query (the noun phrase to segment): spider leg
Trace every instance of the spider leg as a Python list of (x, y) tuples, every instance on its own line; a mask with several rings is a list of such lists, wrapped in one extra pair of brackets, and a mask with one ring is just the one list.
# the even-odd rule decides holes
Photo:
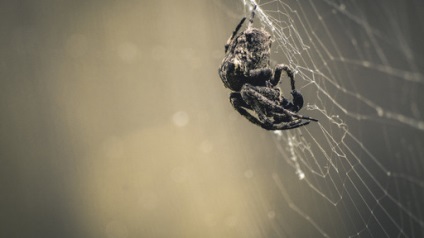
[(277, 104), (277, 100), (271, 100), (263, 95), (262, 91), (264, 87), (253, 86), (249, 84), (244, 84), (240, 92), (243, 100), (257, 113), (259, 118), (266, 116), (267, 112), (276, 113), (283, 113), (288, 117), (286, 121), (292, 121), (296, 118), (299, 119), (303, 119), (312, 121), (316, 121), (318, 120), (305, 116), (292, 112)]
[(279, 82), (281, 79), (281, 74), (284, 70), (290, 79), (290, 80), (292, 92), (291, 93), (293, 97), (293, 98), (292, 102), (288, 101), (287, 99), (283, 98), (281, 105), (285, 108), (291, 111), (298, 112), (303, 106), (303, 96), (295, 89), (294, 72), (287, 66), (283, 64), (280, 64), (275, 67), (275, 70), (274, 75), (270, 81), (270, 82), (272, 86), (276, 86)]
[(274, 115), (274, 123), (270, 120), (262, 113), (257, 113), (260, 120), (253, 116), (247, 111), (244, 108), (252, 109), (242, 98), (241, 94), (237, 93), (232, 93), (230, 97), (231, 102), (238, 112), (247, 118), (251, 122), (267, 130), (285, 130), (294, 129), (303, 126), (307, 125), (311, 122), (298, 119), (290, 121), (286, 114), (273, 113)]
[(262, 68), (251, 70), (249, 72), (249, 78), (250, 82), (246, 82), (253, 85), (257, 85), (264, 86), (260, 83), (269, 80), (266, 79), (269, 79), (270, 85), (275, 86), (280, 82), (281, 78), (282, 71), (285, 71), (290, 79), (292, 92), (293, 91), (295, 90), (294, 72), (287, 66), (283, 64), (278, 64), (275, 68), (274, 74), (272, 74), (272, 70), (269, 68)]
[(274, 124), (272, 125), (268, 128), (262, 128), (269, 130), (285, 130), (294, 129), (303, 126), (307, 125), (311, 122), (309, 121), (295, 120), (297, 121), (293, 121), (285, 123), (285, 122), (278, 124)]
[(292, 102), (283, 97), (282, 101), (281, 102), (282, 107), (283, 107), (289, 110), (290, 111), (297, 113), (303, 106), (304, 100), (303, 102), (303, 97), (299, 91), (295, 90), (294, 90), (291, 92), (292, 96)]
[[(225, 53), (227, 53), (229, 46), (240, 29), (246, 19), (246, 17), (243, 17), (239, 23), (236, 27), (236, 28), (233, 32), (231, 36), (228, 40), (225, 46)], [(255, 12), (257, 5), (255, 5), (252, 10), (251, 15), (249, 21), (249, 28), (253, 23), (253, 19), (255, 15)]]
[(272, 90), (278, 90), (272, 88), (257, 86), (253, 86), (249, 84), (244, 84), (240, 91), (241, 96), (244, 101), (257, 113), (259, 117), (266, 114), (269, 112), (281, 111), (282, 108), (278, 106), (277, 101), (278, 103), (278, 98), (271, 95)]
[(249, 21), (249, 25), (250, 27), (253, 23), (253, 19), (255, 15), (255, 10), (256, 12), (257, 5), (253, 5), (255, 6), (253, 7)]
[(283, 108), (284, 109), (284, 113), (286, 113), (290, 115), (295, 118), (302, 119), (310, 121), (313, 121), (318, 122), (318, 120), (310, 117), (299, 114)]
[(285, 114), (284, 121), (294, 121), (295, 119), (289, 114), (284, 112), (285, 109), (278, 106), (277, 104), (278, 100), (272, 100), (266, 97), (261, 91), (272, 90), (272, 88), (263, 87), (248, 85), (250, 84), (245, 84), (242, 88), (240, 94), (243, 101), (250, 106), (251, 109), (256, 112), (260, 122), (256, 124), (267, 130), (276, 130), (275, 122), (269, 118), (274, 118), (275, 111), (281, 111)]
[(240, 29), (246, 19), (246, 17), (243, 17), (239, 23), (236, 27), (231, 36), (228, 40), (225, 46), (225, 53), (227, 53), (229, 46)]
[(249, 71), (249, 77), (246, 77), (246, 83), (248, 83), (252, 85), (262, 86), (266, 86), (266, 82), (272, 77), (272, 70), (269, 68), (261, 68), (257, 69), (254, 69)]
[[(283, 64), (280, 64), (276, 66), (276, 67), (273, 79), (271, 81), (272, 86), (276, 86), (280, 80), (281, 75), (282, 71), (285, 71), (290, 79), (291, 89), (292, 89), (291, 94), (293, 98), (291, 102), (284, 98), (283, 99), (281, 103), (282, 106), (290, 111), (294, 112), (298, 112), (303, 106), (304, 102), (303, 97), (300, 92), (296, 90), (295, 86), (294, 73), (289, 67)], [(316, 120), (311, 118), (307, 120), (311, 120), (316, 121)]]
[(274, 87), (275, 86), (279, 83), (281, 76), (282, 71), (285, 71), (290, 79), (291, 87), (292, 91), (295, 90), (294, 72), (286, 65), (282, 64), (280, 64), (275, 67), (274, 77), (271, 79), (271, 83)]
[[(309, 124), (310, 121), (319, 121), (315, 119), (307, 116), (300, 115), (296, 113), (292, 114), (292, 118), (291, 118), (284, 113), (273, 112), (269, 117), (272, 117), (274, 122), (273, 124), (288, 123), (294, 121), (306, 120)], [(296, 119), (293, 119), (294, 118)]]
[(230, 94), (230, 101), (233, 106), (238, 112), (252, 123), (261, 127), (265, 129), (267, 129), (263, 127), (264, 124), (259, 120), (247, 111), (245, 108), (249, 109), (253, 109), (241, 98), (243, 97), (239, 94), (241, 93), (234, 93), (234, 92)]
[(235, 109), (242, 115), (252, 123), (263, 128), (263, 129), (270, 130), (277, 130), (271, 121), (268, 119), (262, 114), (259, 114), (263, 116), (261, 116), (257, 115), (262, 119), (260, 120), (258, 119), (248, 112), (245, 108), (250, 109), (248, 110), (253, 110), (243, 99), (240, 93), (231, 93), (230, 96), (230, 101)]
[(296, 112), (300, 111), (300, 110), (303, 106), (304, 102), (303, 99), (303, 97), (299, 91), (295, 90), (294, 89), (291, 93), (292, 97), (293, 97), (292, 102), (292, 106), (291, 111)]
[[(292, 129), (306, 125), (310, 123), (310, 121), (295, 120), (293, 117), (301, 117), (305, 119), (309, 119), (309, 117), (300, 116), (300, 115), (290, 112), (283, 108), (279, 107), (275, 105), (276, 108), (281, 109), (284, 113), (273, 112), (271, 113), (275, 121), (271, 121), (264, 110), (261, 106), (261, 104), (266, 102), (270, 104), (275, 103), (259, 93), (260, 90), (264, 90), (263, 87), (257, 87), (258, 92), (251, 89), (242, 89), (242, 93), (234, 92), (230, 94), (230, 101), (234, 108), (242, 115), (252, 123), (261, 127), (267, 130), (283, 130)], [(255, 111), (259, 118), (257, 118), (246, 110), (251, 110)], [(256, 104), (254, 97), (255, 98), (260, 98)], [(242, 95), (244, 94), (253, 94), (251, 95)], [(250, 92), (243, 92), (248, 90)], [(272, 105), (271, 108), (275, 108)], [(275, 124), (276, 121), (279, 124)], [(253, 88), (254, 87), (249, 85), (249, 86)], [(252, 95), (256, 96), (251, 97)], [(246, 98), (247, 100), (243, 99)]]

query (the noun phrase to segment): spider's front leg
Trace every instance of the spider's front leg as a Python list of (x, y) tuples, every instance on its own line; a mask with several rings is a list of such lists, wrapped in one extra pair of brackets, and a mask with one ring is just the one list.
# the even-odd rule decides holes
[(294, 91), (295, 89), (294, 73), (288, 66), (283, 64), (278, 64), (275, 69), (274, 76), (271, 81), (272, 85), (275, 86), (278, 84), (281, 78), (281, 74), (284, 70), (290, 79), (291, 86), (291, 90)]
[(262, 86), (266, 86), (266, 82), (269, 82), (272, 77), (273, 74), (271, 69), (269, 68), (260, 68), (258, 69), (254, 69), (249, 71), (249, 77), (246, 78), (246, 83), (253, 85)]
[(290, 79), (291, 83), (291, 87), (292, 91), (295, 91), (294, 72), (287, 66), (283, 64), (280, 64), (275, 67), (274, 74), (270, 68), (262, 68), (251, 70), (249, 72), (249, 76), (250, 76), (248, 80), (250, 84), (255, 85), (261, 85), (260, 82), (269, 82), (271, 86), (275, 87), (280, 81), (282, 72), (285, 71)]
[(227, 53), (229, 47), (234, 38), (237, 34), (243, 24), (246, 19), (245, 17), (243, 18), (242, 18), (238, 25), (236, 27), (231, 36), (228, 40), (225, 46), (225, 53)]
[(292, 102), (289, 101), (285, 98), (282, 99), (281, 105), (286, 109), (293, 112), (298, 112), (303, 106), (304, 102), (303, 97), (300, 92), (296, 90), (295, 86), (294, 73), (288, 66), (283, 64), (280, 64), (276, 66), (276, 67), (273, 79), (271, 80), (271, 84), (275, 86), (277, 85), (280, 80), (282, 71), (285, 71), (290, 80), (291, 90), (292, 98), (293, 96)]
[(299, 91), (295, 90), (294, 89), (291, 93), (293, 98), (291, 102), (285, 98), (283, 97), (281, 104), (284, 108), (293, 112), (298, 112), (303, 106), (304, 100), (303, 102), (303, 97)]

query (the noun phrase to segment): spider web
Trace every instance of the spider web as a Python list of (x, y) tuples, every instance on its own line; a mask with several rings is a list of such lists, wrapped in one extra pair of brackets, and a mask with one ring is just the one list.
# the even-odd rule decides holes
[(287, 62), (295, 71), (296, 84), (304, 96), (307, 104), (300, 113), (319, 119), (319, 123), (313, 123), (299, 129), (275, 133), (275, 144), (281, 156), (275, 159), (281, 168), (289, 164), (298, 178), (296, 186), (287, 182), (284, 174), (277, 169), (271, 173), (276, 186), (281, 193), (281, 197), (302, 221), (302, 230), (285, 229), (288, 237), (393, 237), (424, 237), (424, 143), (423, 94), (424, 86), (422, 48), (419, 41), (424, 32), (424, 25), (419, 16), (420, 4), (413, 1), (369, 1), (360, 2), (352, 0), (266, 0), (260, 1), (242, 0), (247, 17), (253, 5), (258, 4), (256, 25), (261, 25), (272, 33), (275, 40), (273, 47), (273, 59), (277, 62)]

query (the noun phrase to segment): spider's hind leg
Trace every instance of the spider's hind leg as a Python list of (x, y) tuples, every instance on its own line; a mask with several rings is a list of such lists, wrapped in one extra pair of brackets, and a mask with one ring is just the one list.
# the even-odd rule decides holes
[(279, 99), (280, 93), (279, 89), (266, 87), (267, 86), (255, 86), (248, 84), (244, 84), (240, 92), (242, 99), (257, 113), (260, 120), (267, 118), (271, 113), (282, 108), (277, 104)]
[[(240, 93), (235, 93), (235, 92), (230, 94), (230, 101), (234, 108), (242, 115), (252, 123), (263, 128), (263, 129), (270, 130), (277, 130), (274, 126), (272, 121), (266, 116), (266, 112), (261, 109), (257, 104), (253, 103), (253, 105), (248, 104)], [(245, 109), (256, 111), (257, 117), (254, 116)], [(252, 101), (248, 100), (251, 104), (252, 104)]]
[(295, 120), (297, 121), (293, 121), (286, 123), (277, 124), (272, 127), (274, 127), (273, 130), (285, 130), (294, 129), (303, 126), (307, 125), (311, 122), (309, 121)]
[(271, 84), (275, 86), (277, 85), (280, 80), (281, 74), (284, 70), (285, 71), (290, 80), (291, 89), (291, 93), (293, 98), (291, 102), (284, 98), (283, 99), (281, 103), (282, 106), (287, 109), (293, 112), (298, 112), (303, 106), (304, 102), (303, 97), (300, 92), (296, 90), (295, 85), (294, 75), (294, 71), (288, 67), (289, 66), (282, 64), (280, 64), (276, 66), (276, 67), (273, 79), (271, 80)]
[(243, 99), (240, 93), (231, 93), (230, 96), (230, 101), (233, 106), (238, 112), (252, 123), (259, 126), (264, 128), (263, 125), (263, 123), (247, 111), (246, 109), (248, 109), (252, 110), (252, 109)]
[(291, 90), (294, 91), (295, 89), (294, 72), (288, 66), (283, 64), (280, 64), (276, 66), (273, 79), (271, 81), (272, 85), (275, 86), (277, 85), (280, 80), (281, 75), (282, 71), (285, 71), (290, 80), (291, 86)]
[(285, 119), (283, 120), (286, 122), (290, 121), (294, 121), (297, 119), (302, 119), (310, 121), (319, 121), (313, 118), (299, 114), (291, 110), (291, 108), (286, 108), (282, 105), (278, 104), (277, 96), (280, 93), (278, 89), (258, 86), (253, 86), (249, 84), (244, 84), (240, 92), (242, 98), (245, 103), (249, 105), (251, 109), (257, 113), (260, 120), (265, 123), (273, 123), (269, 118), (278, 115), (284, 115)]

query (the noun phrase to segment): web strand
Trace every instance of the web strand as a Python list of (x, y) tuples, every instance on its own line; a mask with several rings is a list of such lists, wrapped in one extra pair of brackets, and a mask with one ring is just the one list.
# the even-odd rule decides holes
[(275, 62), (288, 64), (295, 72), (296, 81), (305, 98), (307, 115), (319, 119), (319, 123), (291, 131), (275, 133), (275, 144), (281, 155), (277, 160), (285, 159), (310, 195), (314, 194), (318, 205), (330, 208), (325, 212), (347, 218), (348, 223), (334, 218), (327, 218), (341, 227), (331, 230), (322, 222), (323, 210), (318, 208), (313, 211), (302, 209), (302, 202), (291, 199), (291, 192), (286, 190), (281, 174), (273, 173), (272, 177), (285, 202), (323, 237), (424, 237), (424, 212), (422, 202), (424, 198), (424, 148), (424, 111), (424, 98), (420, 95), (424, 88), (423, 72), (419, 71), (407, 37), (395, 17), (406, 18), (408, 13), (392, 14), (397, 11), (396, 6), (378, 1), (370, 8), (362, 6), (356, 1), (321, 0), (317, 1), (242, 0), (247, 14), (257, 4), (256, 19), (274, 38), (273, 58)]

